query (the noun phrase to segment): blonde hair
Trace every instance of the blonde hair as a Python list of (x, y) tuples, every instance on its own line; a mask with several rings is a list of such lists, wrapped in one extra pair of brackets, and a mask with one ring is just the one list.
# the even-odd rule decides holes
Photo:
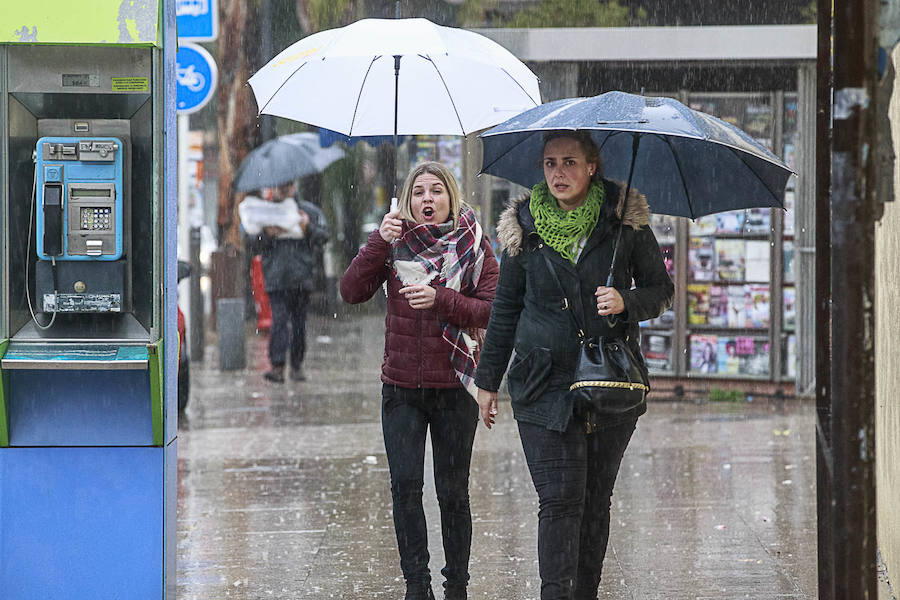
[(443, 184), (449, 195), (450, 216), (453, 221), (454, 228), (458, 227), (458, 223), (461, 206), (460, 192), (456, 179), (450, 170), (444, 165), (438, 162), (429, 161), (415, 166), (406, 177), (398, 200), (401, 218), (411, 221), (415, 221), (411, 212), (411, 199), (413, 186), (416, 179), (423, 174), (430, 174), (436, 176)]

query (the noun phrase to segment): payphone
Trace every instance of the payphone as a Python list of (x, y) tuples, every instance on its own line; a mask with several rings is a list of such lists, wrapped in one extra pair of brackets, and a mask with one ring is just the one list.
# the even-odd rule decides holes
[(35, 149), (35, 246), (37, 258), (35, 277), (35, 299), (41, 313), (121, 312), (125, 292), (123, 250), (124, 142), (116, 137), (68, 137), (46, 136), (38, 140)]
[[(5, 600), (116, 598), (141, 600), (175, 598), (175, 571), (177, 451), (176, 203), (174, 98), (175, 47), (173, 2), (133, 3), (129, 10), (143, 16), (133, 21), (142, 41), (130, 44), (113, 31), (93, 40), (53, 39), (42, 25), (41, 43), (0, 43), (0, 475), (0, 596)], [(77, 3), (54, 2), (55, 11), (35, 2), (34, 20), (78, 10)], [(92, 11), (121, 17), (121, 1), (103, 0), (92, 4)], [(165, 33), (154, 25), (165, 16)]]

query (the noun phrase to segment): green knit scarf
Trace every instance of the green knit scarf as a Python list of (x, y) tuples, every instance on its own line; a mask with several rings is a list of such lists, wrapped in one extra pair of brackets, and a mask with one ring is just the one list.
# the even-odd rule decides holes
[(600, 211), (605, 195), (604, 186), (595, 183), (591, 183), (585, 202), (579, 207), (568, 212), (560, 208), (556, 199), (552, 197), (546, 182), (538, 183), (532, 190), (529, 207), (535, 223), (536, 230), (542, 239), (562, 256), (574, 264), (576, 261), (575, 250), (582, 239), (589, 235), (598, 222)]

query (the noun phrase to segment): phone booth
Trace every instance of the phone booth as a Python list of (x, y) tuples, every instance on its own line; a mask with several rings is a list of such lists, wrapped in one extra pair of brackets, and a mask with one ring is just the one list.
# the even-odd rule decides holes
[[(176, 273), (175, 64), (174, 2), (123, 3), (118, 0), (87, 0), (84, 4), (51, 0), (5, 7), (4, 22), (16, 24), (0, 35), (0, 341), (0, 596), (6, 600), (175, 598), (177, 395)], [(92, 26), (82, 26), (89, 12)]]

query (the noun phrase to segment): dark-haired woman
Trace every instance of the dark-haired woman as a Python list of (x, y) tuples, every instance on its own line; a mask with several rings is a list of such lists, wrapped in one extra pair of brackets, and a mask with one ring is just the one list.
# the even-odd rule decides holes
[[(497, 412), (497, 392), (513, 349), (516, 353), (508, 372), (509, 389), (527, 463), (539, 498), (538, 552), (542, 600), (596, 600), (609, 534), (611, 495), (622, 457), (646, 403), (624, 414), (600, 418), (589, 405), (576, 405), (568, 394), (580, 350), (580, 336), (568, 311), (572, 309), (586, 336), (617, 335), (627, 339), (634, 353), (641, 357), (639, 321), (657, 317), (671, 305), (675, 291), (649, 224), (647, 199), (632, 189), (625, 204), (625, 186), (602, 178), (599, 150), (587, 132), (568, 131), (546, 134), (543, 149), (544, 180), (531, 193), (511, 204), (501, 216), (498, 230), (502, 251), (499, 284), (476, 377), (481, 417), (490, 429)], [(619, 223), (624, 225), (615, 266), (613, 287), (605, 287)], [(548, 258), (559, 280), (549, 271)], [(616, 315), (612, 326), (606, 317)]]
[(435, 484), (441, 515), (441, 525), (446, 566), (442, 569), (445, 600), (463, 600), (467, 597), (468, 567), (472, 530), (468, 483), (473, 441), (478, 420), (474, 380), (477, 330), (483, 330), (488, 321), (499, 271), (496, 258), (471, 209), (462, 204), (454, 176), (443, 164), (431, 162), (413, 168), (402, 189), (399, 208), (386, 214), (379, 229), (373, 232), (340, 281), (341, 295), (348, 304), (366, 301), (386, 283), (387, 303), (385, 347), (382, 369), (382, 424), (391, 480), (394, 521), (403, 574), (407, 584), (406, 600), (433, 600), (426, 525), (422, 502), (425, 438), (430, 428), (434, 461)]

